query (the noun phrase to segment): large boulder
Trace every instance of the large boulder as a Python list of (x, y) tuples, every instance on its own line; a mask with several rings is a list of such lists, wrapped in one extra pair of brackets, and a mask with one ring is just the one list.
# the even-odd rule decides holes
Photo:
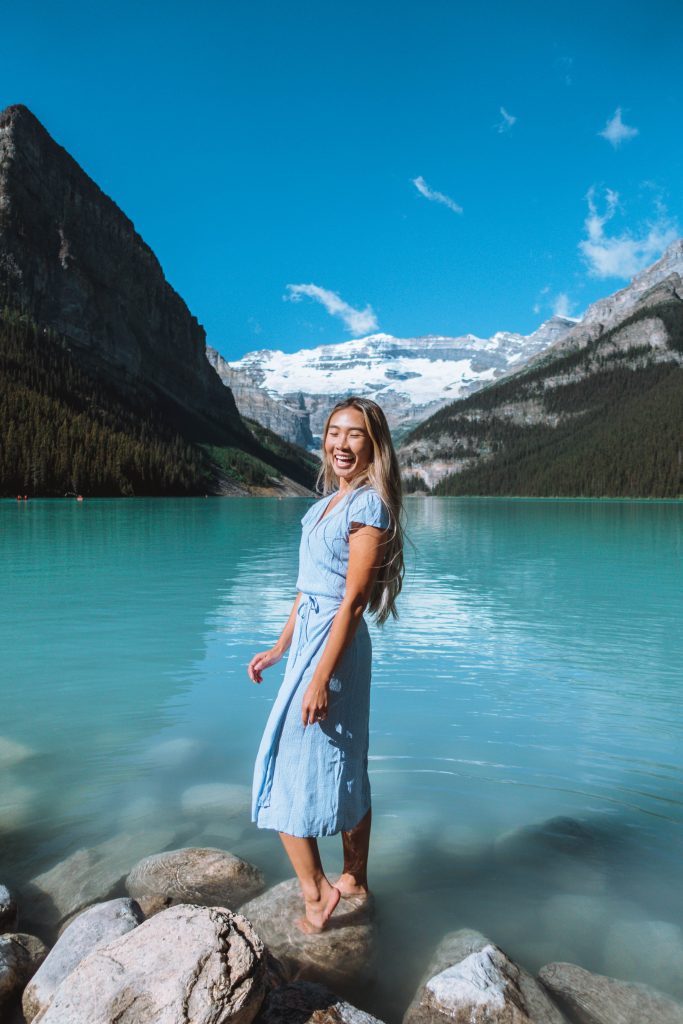
[(34, 1018), (34, 1024), (174, 1024), (189, 1020), (194, 1024), (250, 1024), (261, 1006), (265, 991), (265, 961), (263, 944), (246, 920), (227, 909), (180, 905), (163, 911), (109, 944), (87, 956), (60, 985), (49, 1007)]
[(565, 1005), (578, 1024), (683, 1024), (683, 1006), (654, 990), (642, 985), (625, 982), (593, 973), (573, 964), (557, 962), (545, 965), (539, 972), (539, 978), (552, 994)]
[(226, 851), (215, 848), (188, 847), (146, 857), (134, 866), (126, 880), (126, 888), (130, 896), (138, 901), (147, 916), (169, 906), (180, 903), (195, 903), (207, 906), (226, 906), (233, 909), (263, 890), (265, 884), (262, 874), (256, 867)]
[(377, 1018), (351, 1005), (322, 985), (309, 982), (295, 982), (278, 988), (268, 995), (256, 1020), (256, 1024), (383, 1024)]
[(11, 997), (20, 993), (46, 957), (48, 949), (40, 939), (32, 935), (21, 933), (11, 933), (0, 936), (0, 1006), (6, 1003)]
[(18, 916), (18, 909), (16, 901), (9, 889), (4, 885), (0, 884), (0, 933), (11, 931), (16, 927)]
[(29, 1022), (41, 1011), (47, 1008), (60, 984), (89, 953), (108, 944), (138, 926), (144, 918), (140, 908), (132, 899), (119, 898), (90, 907), (81, 913), (70, 923), (24, 990), (22, 1004), (25, 1016)]
[(374, 904), (371, 897), (362, 902), (341, 900), (324, 932), (317, 934), (303, 934), (295, 924), (295, 920), (304, 914), (305, 907), (298, 880), (294, 878), (283, 882), (240, 907), (240, 912), (248, 918), (269, 948), (282, 964), (290, 980), (306, 980), (325, 983), (336, 989), (369, 979), (373, 972), (374, 934)]
[(404, 1017), (403, 1024), (529, 1024), (564, 1024), (565, 1018), (539, 983), (527, 972), (516, 964), (500, 949), (475, 930), (463, 929), (446, 936), (438, 946), (426, 972), (424, 979)]

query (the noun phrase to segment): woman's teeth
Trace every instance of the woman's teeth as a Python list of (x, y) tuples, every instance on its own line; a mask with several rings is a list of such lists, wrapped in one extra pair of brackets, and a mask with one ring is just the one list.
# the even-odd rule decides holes
[(342, 466), (346, 466), (350, 465), (354, 461), (355, 461), (354, 457), (346, 456), (335, 455), (335, 462)]

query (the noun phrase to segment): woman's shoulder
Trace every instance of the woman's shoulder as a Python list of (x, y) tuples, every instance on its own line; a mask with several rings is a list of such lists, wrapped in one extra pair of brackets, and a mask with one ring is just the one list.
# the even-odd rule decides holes
[(351, 496), (348, 508), (348, 514), (349, 522), (355, 522), (378, 527), (385, 530), (390, 524), (390, 515), (389, 510), (376, 488), (370, 484), (365, 484), (354, 491)]

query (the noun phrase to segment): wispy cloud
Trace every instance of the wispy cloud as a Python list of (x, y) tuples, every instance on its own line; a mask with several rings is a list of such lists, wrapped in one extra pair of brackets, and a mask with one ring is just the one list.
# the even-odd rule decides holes
[(545, 310), (550, 310), (553, 315), (564, 317), (572, 317), (572, 311), (575, 305), (566, 292), (561, 292), (551, 297), (551, 288), (547, 284), (539, 293), (536, 301), (533, 307), (533, 312), (538, 315)]
[(505, 133), (509, 132), (516, 122), (518, 118), (508, 113), (505, 108), (501, 106), (500, 109), (500, 113), (503, 119), (495, 125), (498, 133)]
[(304, 296), (311, 298), (323, 305), (326, 310), (330, 315), (339, 317), (344, 323), (347, 330), (354, 336), (360, 336), (377, 330), (378, 326), (377, 318), (371, 306), (367, 305), (363, 310), (356, 309), (343, 300), (337, 293), (313, 284), (287, 284), (289, 294), (284, 296), (285, 300), (299, 302)]
[(622, 111), (619, 106), (612, 117), (607, 122), (604, 130), (598, 133), (598, 134), (612, 144), (615, 149), (619, 147), (623, 142), (635, 137), (640, 133), (637, 128), (624, 124), (622, 120)]
[(579, 243), (579, 249), (585, 259), (590, 275), (599, 278), (615, 277), (629, 278), (658, 258), (662, 252), (679, 234), (679, 228), (675, 220), (670, 217), (660, 200), (655, 202), (655, 218), (640, 226), (636, 234), (627, 231), (609, 236), (606, 232), (606, 226), (619, 210), (619, 194), (608, 187), (604, 194), (604, 212), (598, 212), (594, 186), (587, 192), (588, 214), (584, 223), (587, 237)]
[(574, 58), (566, 55), (556, 58), (555, 65), (563, 79), (565, 85), (568, 87), (573, 84), (572, 74), (572, 70), (574, 62)]
[(454, 212), (459, 214), (463, 214), (463, 208), (447, 195), (441, 192), (431, 189), (427, 184), (423, 177), (419, 176), (411, 181), (422, 195), (429, 200), (439, 203), (446, 206)]
[(553, 314), (560, 317), (571, 317), (574, 304), (570, 299), (567, 293), (561, 291), (555, 298), (553, 304)]

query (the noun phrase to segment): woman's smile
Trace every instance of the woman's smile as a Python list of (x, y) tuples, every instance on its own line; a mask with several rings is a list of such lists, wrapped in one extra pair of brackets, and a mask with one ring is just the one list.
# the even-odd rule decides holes
[(358, 473), (364, 471), (372, 460), (374, 452), (372, 441), (368, 434), (364, 417), (361, 411), (351, 406), (337, 412), (330, 421), (325, 439), (325, 452), (335, 474), (340, 480), (350, 480)]

